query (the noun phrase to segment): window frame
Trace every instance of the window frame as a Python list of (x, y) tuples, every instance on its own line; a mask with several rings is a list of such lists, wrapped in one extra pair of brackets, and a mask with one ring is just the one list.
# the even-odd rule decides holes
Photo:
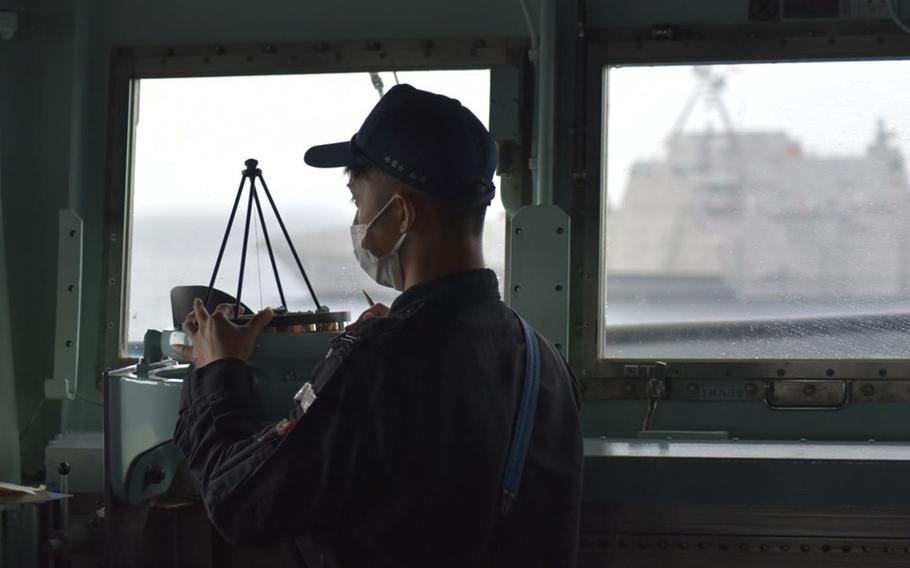
[[(899, 33), (891, 22), (823, 22), (815, 23), (746, 24), (680, 27), (665, 24), (647, 29), (599, 29), (586, 32), (589, 39), (585, 78), (586, 106), (589, 127), (585, 137), (585, 195), (573, 201), (573, 255), (580, 277), (571, 291), (570, 320), (573, 337), (570, 361), (582, 379), (587, 400), (647, 399), (645, 382), (629, 379), (653, 376), (656, 360), (603, 357), (604, 310), (606, 297), (604, 235), (606, 218), (606, 188), (602, 178), (607, 155), (607, 69), (612, 66), (698, 65), (775, 62), (863, 61), (910, 59), (910, 34)], [(815, 381), (856, 379), (880, 380), (886, 377), (910, 378), (910, 361), (861, 359), (826, 360), (822, 359), (720, 359), (685, 358), (663, 360), (669, 367), (668, 377), (685, 377), (718, 382), (730, 388), (714, 397), (693, 395), (690, 400), (762, 400), (766, 391), (760, 388), (753, 396), (741, 396), (747, 386), (788, 379)]]
[[(135, 363), (137, 359), (127, 356), (126, 308), (129, 304), (129, 252), (131, 232), (135, 131), (140, 98), (139, 83), (141, 79), (331, 73), (349, 72), (490, 69), (490, 129), (500, 146), (501, 195), (507, 212), (506, 243), (506, 268), (509, 254), (509, 216), (530, 197), (530, 174), (518, 166), (530, 148), (528, 123), (530, 94), (528, 76), (527, 39), (497, 36), (434, 40), (407, 40), (269, 43), (174, 47), (119, 47), (112, 51), (110, 66), (103, 249), (104, 291), (104, 318), (97, 357), (101, 368), (116, 368)], [(509, 289), (507, 273), (504, 289)]]

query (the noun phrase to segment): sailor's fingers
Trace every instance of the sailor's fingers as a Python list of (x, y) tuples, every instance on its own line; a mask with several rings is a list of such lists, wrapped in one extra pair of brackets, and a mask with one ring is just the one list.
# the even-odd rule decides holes
[(366, 313), (372, 314), (371, 318), (372, 317), (387, 317), (390, 310), (389, 307), (381, 303), (375, 303)]
[(232, 324), (227, 314), (223, 311), (219, 311), (215, 310), (211, 315), (209, 319), (211, 322), (217, 326), (228, 324)]
[(254, 336), (262, 332), (267, 326), (272, 319), (274, 314), (271, 308), (266, 308), (256, 314), (255, 314), (251, 320), (246, 324), (246, 326)]
[(178, 361), (187, 362), (192, 360), (193, 350), (193, 346), (179, 345), (172, 345), (171, 347), (177, 357)]
[(209, 319), (209, 315), (202, 300), (196, 297), (193, 302), (193, 313), (196, 319), (197, 325), (202, 325)]
[[(218, 305), (215, 309), (216, 312), (222, 312), (226, 317), (231, 318), (235, 318), (235, 309), (236, 305), (232, 303), (223, 303)], [(239, 315), (243, 315), (246, 311), (242, 304), (239, 309)]]
[(377, 303), (372, 306), (361, 314), (362, 315), (358, 318), (358, 322), (363, 323), (371, 319), (378, 317), (386, 317), (389, 312), (389, 308), (383, 304)]
[(355, 331), (361, 328), (369, 320), (379, 317), (386, 317), (389, 312), (389, 308), (383, 304), (375, 304), (363, 312), (355, 322), (346, 327), (346, 331)]
[(198, 322), (196, 321), (195, 312), (190, 312), (185, 318), (182, 324), (181, 329), (186, 333), (192, 338), (198, 331)]

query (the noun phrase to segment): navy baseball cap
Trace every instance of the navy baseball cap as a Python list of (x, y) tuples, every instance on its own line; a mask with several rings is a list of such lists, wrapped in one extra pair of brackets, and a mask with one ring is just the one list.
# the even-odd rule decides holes
[(463, 204), (490, 204), (495, 194), (494, 176), (497, 159), (496, 145), (491, 135), (474, 114), (457, 100), (402, 84), (392, 88), (379, 100), (351, 141), (315, 146), (309, 149), (303, 158), (307, 164), (316, 167), (345, 167), (360, 163), (367, 163), (425, 193), (444, 201)]

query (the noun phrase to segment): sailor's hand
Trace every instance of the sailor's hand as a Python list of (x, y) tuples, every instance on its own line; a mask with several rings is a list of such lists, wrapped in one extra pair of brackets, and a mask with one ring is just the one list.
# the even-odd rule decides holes
[(248, 360), (255, 346), (256, 338), (267, 325), (273, 316), (272, 310), (268, 308), (259, 312), (245, 325), (234, 324), (229, 318), (233, 315), (233, 305), (223, 303), (210, 315), (206, 310), (202, 301), (197, 298), (193, 304), (193, 312), (184, 320), (183, 329), (193, 342), (193, 348), (174, 349), (178, 354), (187, 357), (199, 368), (219, 359), (233, 358)]
[[(177, 360), (183, 363), (188, 363), (192, 361), (193, 349), (193, 345), (172, 344), (171, 347), (175, 354)], [(191, 310), (185, 318), (180, 329), (186, 333), (187, 337), (191, 337), (191, 331), (194, 335), (198, 329), (198, 324), (196, 323), (195, 312)], [(217, 306), (215, 311), (224, 313), (227, 318), (234, 318), (235, 309), (236, 307), (234, 303), (222, 303)], [(245, 313), (246, 309), (241, 305), (239, 309), (241, 315)]]
[(362, 327), (369, 320), (379, 317), (386, 317), (389, 312), (389, 308), (383, 304), (377, 303), (361, 314), (359, 318), (353, 323), (346, 327), (346, 331), (355, 331)]

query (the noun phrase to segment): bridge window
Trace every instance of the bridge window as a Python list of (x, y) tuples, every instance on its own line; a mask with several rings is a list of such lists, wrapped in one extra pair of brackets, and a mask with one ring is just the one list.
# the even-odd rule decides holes
[(907, 358), (910, 352), (910, 233), (910, 182), (906, 160), (910, 157), (910, 107), (903, 102), (910, 89), (910, 61), (863, 61), (608, 68), (604, 235), (606, 295), (603, 355), (607, 358), (674, 359)]
[[(126, 335), (130, 355), (141, 353), (141, 340), (146, 330), (168, 328), (172, 325), (168, 293), (176, 285), (208, 285), (246, 158), (256, 158), (312, 282), (320, 303), (338, 311), (347, 309), (355, 316), (368, 307), (361, 290), (366, 290), (376, 302), (390, 303), (395, 292), (378, 286), (361, 271), (352, 253), (348, 228), (354, 214), (341, 170), (318, 170), (304, 165), (303, 154), (313, 144), (348, 140), (378, 99), (377, 77), (386, 90), (398, 81), (458, 98), (486, 124), (489, 116), (490, 70), (388, 72), (383, 74), (353, 73), (205, 78), (142, 79), (135, 140)], [(280, 304), (261, 229), (255, 221), (252, 225), (242, 300), (254, 309)], [(274, 248), (289, 310), (308, 310), (315, 307), (277, 225), (263, 199), (267, 229)], [(232, 295), (237, 291), (245, 201), (240, 208), (215, 286)], [(488, 211), (485, 234), (485, 251), (488, 264), (502, 276), (505, 254), (504, 240), (505, 214), (498, 198)]]

